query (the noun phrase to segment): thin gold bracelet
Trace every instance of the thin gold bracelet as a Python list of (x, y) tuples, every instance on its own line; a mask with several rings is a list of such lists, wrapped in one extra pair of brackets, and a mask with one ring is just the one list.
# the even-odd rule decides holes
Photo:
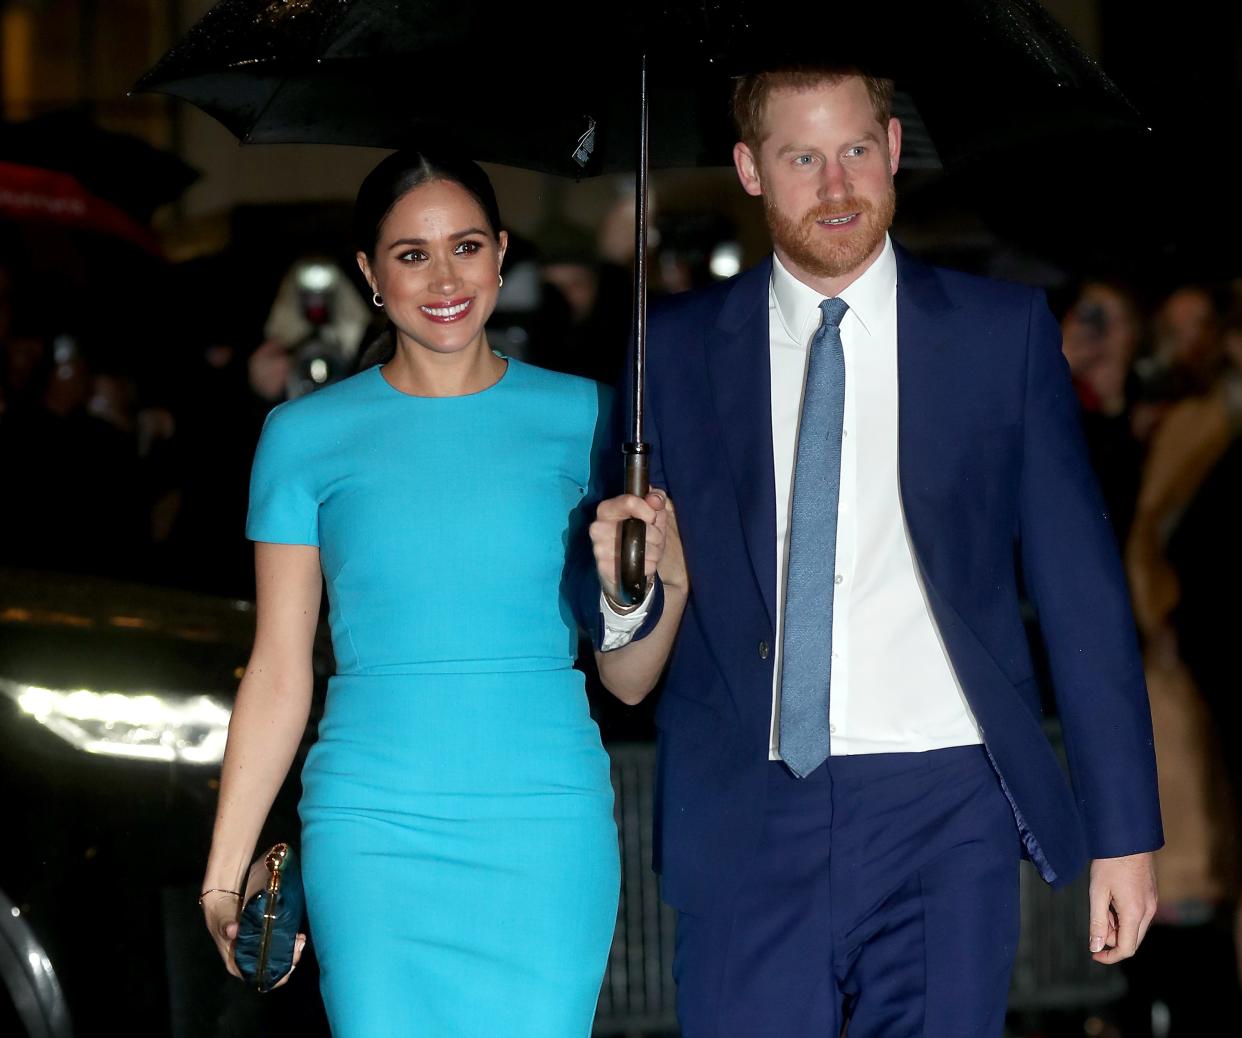
[(219, 888), (210, 888), (202, 892), (198, 898), (198, 904), (201, 906), (204, 900), (209, 894), (216, 893), (225, 893), (239, 898), (243, 897), (239, 891), (230, 890)]

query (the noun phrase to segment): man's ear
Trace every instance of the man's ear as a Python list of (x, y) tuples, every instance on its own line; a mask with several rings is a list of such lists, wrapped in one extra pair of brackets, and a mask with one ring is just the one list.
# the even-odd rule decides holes
[(890, 173), (895, 174), (898, 170), (900, 158), (902, 141), (902, 126), (899, 120), (894, 117), (889, 120), (887, 130), (888, 146), (890, 161)]
[(758, 162), (756, 157), (749, 146), (744, 142), (739, 141), (735, 145), (733, 152), (733, 160), (741, 185), (748, 195), (757, 196), (763, 195)]

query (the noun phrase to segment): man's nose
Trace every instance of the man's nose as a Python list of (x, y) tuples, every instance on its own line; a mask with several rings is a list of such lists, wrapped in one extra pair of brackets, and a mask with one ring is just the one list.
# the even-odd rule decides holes
[(845, 170), (842, 164), (838, 162), (827, 162), (824, 167), (820, 180), (818, 195), (823, 200), (830, 200), (847, 197), (849, 193), (849, 185)]

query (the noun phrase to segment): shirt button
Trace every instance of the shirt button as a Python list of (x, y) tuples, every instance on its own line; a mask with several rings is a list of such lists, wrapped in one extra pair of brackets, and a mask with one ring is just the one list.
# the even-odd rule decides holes
[(835, 734), (836, 732), (836, 726), (832, 724), (830, 724), (829, 728), (830, 734)]
[(840, 574), (835, 575), (835, 584), (839, 585), (843, 583), (844, 577)]
[(758, 645), (758, 654), (761, 659), (766, 660), (769, 655), (769, 644), (765, 641), (760, 641)]

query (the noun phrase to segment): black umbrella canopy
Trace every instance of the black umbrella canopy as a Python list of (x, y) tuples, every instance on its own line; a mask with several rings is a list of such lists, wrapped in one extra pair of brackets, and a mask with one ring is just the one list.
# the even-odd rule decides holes
[(638, 54), (647, 53), (650, 71), (651, 164), (662, 168), (727, 164), (733, 140), (728, 101), (734, 76), (758, 69), (793, 63), (847, 63), (893, 77), (912, 98), (946, 167), (957, 168), (1038, 136), (1141, 131), (1143, 122), (1102, 72), (1035, 0), (892, 0), (861, 12), (795, 0), (726, 0), (673, 3), (642, 0), (626, 9), (558, 0), (522, 5), (496, 5), (467, 0), (222, 0), (141, 80), (136, 89), (177, 95), (210, 113), (246, 143), (331, 143), (394, 147), (425, 138), (455, 142), (481, 160), (576, 176), (635, 168)]
[[(582, 5), (558, 1), (526, 6), (431, 0), (396, 4), (382, 0), (225, 0), (214, 7), (135, 88), (160, 91), (188, 100), (219, 120), (245, 143), (330, 143), (393, 147), (429, 139), (457, 144), (477, 159), (569, 175), (584, 171), (571, 157), (594, 121), (610, 125), (609, 92), (616, 66), (632, 54), (628, 46), (599, 49), (600, 27)], [(616, 156), (609, 168), (633, 170), (634, 149), (628, 142), (626, 156)], [(633, 110), (626, 91), (627, 138), (634, 135)], [(598, 148), (590, 172), (605, 171)]]

